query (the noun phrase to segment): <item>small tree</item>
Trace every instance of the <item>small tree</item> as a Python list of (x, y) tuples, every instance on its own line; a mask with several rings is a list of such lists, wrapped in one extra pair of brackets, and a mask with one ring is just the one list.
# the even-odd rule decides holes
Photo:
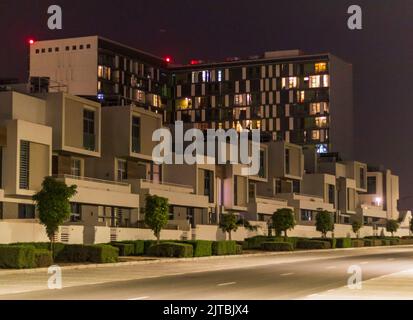
[(244, 218), (240, 218), (237, 222), (238, 226), (242, 226), (243, 227), (249, 231), (253, 232), (258, 230), (261, 227), (257, 225), (252, 225), (249, 221)]
[(150, 227), (154, 234), (157, 239), (157, 243), (160, 244), (160, 231), (168, 224), (169, 206), (168, 199), (154, 195), (146, 195), (145, 216), (145, 224)]
[(362, 223), (361, 222), (356, 220), (352, 224), (352, 229), (354, 233), (355, 233), (357, 238), (359, 238), (359, 232), (362, 227)]
[(393, 238), (394, 233), (395, 231), (396, 233), (399, 227), (399, 224), (397, 220), (395, 220), (389, 219), (391, 220), (387, 220), (386, 227), (386, 231), (391, 233)]
[(274, 228), (277, 235), (280, 235), (283, 231), (284, 233), (285, 240), (287, 237), (287, 231), (292, 229), (294, 228), (296, 224), (293, 211), (291, 209), (287, 208), (281, 208), (283, 209), (278, 209), (272, 216), (272, 224)]
[(71, 211), (69, 199), (76, 194), (77, 185), (68, 186), (63, 182), (47, 176), (42, 183), (42, 189), (32, 197), (39, 212), (39, 218), (41, 223), (45, 226), (47, 234), (51, 243), (52, 256), (54, 257), (54, 238), (59, 226), (69, 219)]
[(316, 230), (320, 232), (321, 232), (323, 238), (327, 238), (327, 232), (335, 230), (334, 229), (334, 223), (330, 212), (326, 211), (319, 211), (316, 216)]
[(228, 214), (225, 214), (221, 216), (221, 220), (219, 226), (222, 231), (228, 233), (229, 237), (229, 240), (232, 240), (232, 232), (237, 230), (239, 225), (238, 222), (236, 215), (232, 213)]

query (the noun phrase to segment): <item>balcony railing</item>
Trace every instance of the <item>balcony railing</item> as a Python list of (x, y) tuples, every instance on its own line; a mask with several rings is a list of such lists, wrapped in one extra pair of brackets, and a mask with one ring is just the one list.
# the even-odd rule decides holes
[(58, 179), (70, 179), (79, 180), (83, 181), (100, 183), (116, 185), (121, 186), (127, 186), (130, 184), (128, 183), (110, 180), (105, 180), (101, 179), (93, 178), (88, 177), (71, 175), (65, 174), (57, 174), (59, 175), (54, 175), (51, 177)]

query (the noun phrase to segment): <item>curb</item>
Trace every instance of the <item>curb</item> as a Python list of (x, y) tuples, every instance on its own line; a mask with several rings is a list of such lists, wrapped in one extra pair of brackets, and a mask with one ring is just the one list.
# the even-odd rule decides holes
[[(409, 247), (413, 248), (413, 245), (396, 245), (392, 246), (379, 246), (367, 247), (347, 248), (303, 250), (282, 252), (271, 252), (253, 253), (238, 255), (212, 256), (204, 257), (182, 258), (163, 258), (161, 259), (157, 258), (149, 260), (139, 261), (131, 261), (111, 263), (74, 265), (60, 266), (61, 270), (78, 270), (83, 269), (104, 268), (122, 266), (129, 266), (153, 264), (160, 263), (183, 262), (204, 261), (222, 259), (230, 259), (250, 257), (280, 256), (296, 254), (319, 253), (330, 252), (351, 251), (360, 250), (360, 251), (374, 248), (409, 248)], [(47, 273), (49, 268), (45, 267), (43, 268), (3, 270), (0, 270), (0, 276), (4, 275), (21, 274), (27, 274), (39, 272), (43, 272)]]

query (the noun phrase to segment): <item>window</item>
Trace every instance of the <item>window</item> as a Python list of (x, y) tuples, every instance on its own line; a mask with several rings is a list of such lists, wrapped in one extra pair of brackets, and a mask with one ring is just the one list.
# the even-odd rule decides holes
[(90, 49), (91, 47), (90, 43), (89, 45), (88, 43), (86, 46), (87, 49)]
[(222, 70), (218, 70), (218, 77), (217, 75), (218, 82), (222, 82)]
[(317, 143), (316, 148), (318, 154), (323, 154), (328, 152), (328, 148), (327, 144), (318, 144)]
[(41, 53), (40, 52), (39, 48), (38, 50), (37, 48), (35, 52), (37, 53), (35, 54), (37, 54)]
[(81, 204), (77, 203), (70, 203), (71, 207), (70, 222), (77, 222), (81, 221)]
[(75, 46), (74, 44), (72, 47), (72, 50), (76, 50), (77, 48), (76, 44)]
[(118, 159), (117, 162), (117, 181), (123, 181), (127, 179), (127, 164), (126, 160), (120, 159)]
[(282, 78), (282, 87), (283, 89), (287, 89), (296, 88), (297, 86), (297, 77), (290, 77), (286, 78)]
[(290, 151), (289, 149), (285, 149), (285, 172), (287, 175), (290, 174)]
[(248, 187), (249, 193), (249, 201), (252, 201), (256, 196), (256, 185), (255, 183), (250, 181), (249, 184), (249, 189)]
[(293, 180), (292, 185), (293, 189), (293, 193), (295, 193), (299, 194), (301, 190), (300, 185), (300, 181), (298, 180)]
[(141, 124), (141, 120), (140, 117), (133, 116), (132, 119), (132, 152), (139, 153), (141, 152), (140, 137)]
[(236, 94), (234, 97), (234, 105), (239, 106), (246, 105), (244, 104), (243, 95), (241, 94)]
[(365, 168), (361, 167), (360, 170), (360, 188), (364, 189), (365, 187)]
[(91, 110), (85, 109), (83, 111), (83, 145), (85, 149), (93, 151), (95, 150), (95, 118), (95, 112)]
[(328, 202), (331, 204), (335, 204), (335, 186), (330, 184), (328, 184)]
[(346, 216), (343, 216), (343, 223), (346, 224), (350, 224), (350, 217)]
[(322, 86), (325, 87), (329, 87), (329, 75), (323, 75), (322, 78)]
[(79, 48), (81, 50), (85, 49), (84, 48), (84, 45), (80, 45)]
[(205, 170), (204, 173), (204, 195), (208, 196), (209, 202), (209, 203), (213, 203), (214, 201), (213, 181), (213, 172), (208, 170)]
[(161, 100), (160, 96), (156, 95), (153, 95), (152, 102), (152, 106), (156, 107), (160, 107), (161, 105)]
[(19, 203), (18, 206), (18, 218), (21, 219), (34, 219), (35, 217), (35, 207), (34, 205), (24, 204)]
[(301, 103), (305, 102), (305, 91), (298, 91), (297, 94), (297, 99), (299, 103)]
[(318, 73), (326, 72), (327, 68), (327, 63), (323, 62), (319, 62), (321, 63), (316, 63), (315, 66), (315, 72)]
[(150, 180), (157, 183), (161, 182), (162, 178), (162, 169), (161, 165), (156, 164), (152, 163), (150, 165)]
[(44, 53), (47, 51), (43, 48), (42, 50), (41, 48), (41, 52)]
[(145, 92), (141, 90), (135, 90), (135, 98), (138, 102), (143, 103), (145, 103)]
[(56, 47), (55, 50), (55, 52), (59, 52), (59, 47)]
[(316, 117), (315, 120), (316, 127), (321, 128), (323, 128), (327, 126), (327, 117)]
[(275, 194), (279, 194), (282, 193), (282, 183), (281, 179), (275, 179)]
[(192, 99), (190, 98), (182, 98), (184, 99), (180, 99), (176, 100), (176, 109), (179, 110), (191, 109), (192, 107)]
[(73, 176), (80, 177), (81, 175), (81, 159), (72, 158), (71, 161), (71, 175)]
[(310, 80), (309, 87), (312, 88), (319, 88), (320, 86), (320, 77), (319, 75), (317, 76), (310, 76)]
[(266, 176), (266, 165), (265, 167), (266, 159), (266, 154), (264, 150), (260, 150), (260, 164), (258, 176), (261, 178), (265, 178)]
[(301, 221), (312, 221), (312, 212), (311, 210), (301, 209)]
[(52, 48), (48, 48), (48, 52), (50, 53), (54, 50)]
[(65, 48), (66, 51), (69, 51), (70, 49), (69, 45), (68, 47), (67, 45)]
[(312, 130), (311, 133), (311, 139), (314, 140), (319, 140), (320, 138), (320, 131), (318, 130)]
[(311, 103), (309, 106), (309, 114), (311, 115), (315, 115), (320, 113), (321, 111), (321, 104), (319, 103)]
[(367, 177), (367, 194), (377, 194), (377, 187), (376, 182), (377, 184), (376, 177), (374, 176), (369, 176), (371, 177)]
[(19, 185), (20, 189), (29, 189), (29, 172), (30, 146), (30, 142), (22, 140), (20, 142), (20, 170)]

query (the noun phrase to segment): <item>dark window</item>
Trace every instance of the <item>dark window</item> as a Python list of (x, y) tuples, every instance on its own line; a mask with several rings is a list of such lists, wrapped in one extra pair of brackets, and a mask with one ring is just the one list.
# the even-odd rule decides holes
[(59, 171), (58, 173), (58, 169), (59, 157), (57, 155), (53, 155), (52, 158), (52, 175), (58, 175)]
[(20, 172), (19, 185), (21, 189), (29, 189), (29, 170), (30, 148), (30, 142), (21, 140), (20, 145)]
[(376, 194), (377, 192), (377, 184), (376, 177), (372, 176), (371, 177), (367, 177), (367, 194)]
[(343, 219), (343, 223), (345, 224), (349, 224), (350, 222), (350, 218), (346, 216), (344, 216)]
[(293, 193), (300, 193), (300, 181), (298, 180), (293, 180)]
[(275, 182), (275, 193), (277, 194), (282, 193), (282, 183), (281, 179), (276, 179)]
[(249, 201), (252, 201), (256, 196), (256, 184), (253, 182), (249, 182), (249, 189), (248, 187), (249, 193)]
[(329, 184), (328, 187), (328, 200), (330, 204), (335, 204), (335, 189), (334, 185)]
[(81, 221), (81, 204), (77, 203), (71, 203), (71, 209), (70, 222), (76, 222)]
[(213, 172), (208, 170), (205, 170), (204, 173), (204, 195), (208, 196), (209, 202), (212, 203), (214, 202), (214, 198), (213, 181)]
[(72, 45), (72, 50), (76, 50), (77, 48), (77, 46), (75, 44), (73, 47)]
[(79, 48), (80, 50), (84, 49), (84, 45), (80, 45)]
[(85, 149), (94, 151), (95, 149), (95, 126), (94, 122), (95, 112), (90, 110), (84, 109), (83, 114), (83, 145)]
[(364, 168), (360, 168), (360, 188), (364, 188), (363, 189), (365, 188), (365, 170)]
[(67, 45), (65, 48), (66, 51), (69, 51), (70, 49), (69, 45), (68, 47)]
[(41, 49), (41, 52), (44, 53), (45, 53), (45, 49)]
[(132, 117), (132, 152), (139, 153), (141, 152), (140, 135), (141, 124), (140, 117)]
[(258, 176), (262, 178), (265, 178), (266, 174), (265, 161), (265, 152), (264, 150), (260, 150), (260, 164)]
[(312, 212), (311, 210), (301, 209), (301, 221), (312, 221)]
[(48, 52), (52, 52), (53, 50), (54, 49), (50, 48), (49, 47)]
[(86, 46), (87, 49), (90, 49), (91, 47), (90, 43), (89, 45), (88, 43)]
[(290, 174), (290, 151), (289, 149), (285, 149), (285, 172), (286, 174)]
[(55, 50), (55, 52), (59, 52), (59, 47), (56, 47)]
[(40, 52), (40, 50), (38, 49), (36, 49), (36, 54), (39, 54)]
[(18, 204), (18, 218), (21, 219), (34, 219), (35, 217), (35, 207), (34, 205), (24, 204)]

